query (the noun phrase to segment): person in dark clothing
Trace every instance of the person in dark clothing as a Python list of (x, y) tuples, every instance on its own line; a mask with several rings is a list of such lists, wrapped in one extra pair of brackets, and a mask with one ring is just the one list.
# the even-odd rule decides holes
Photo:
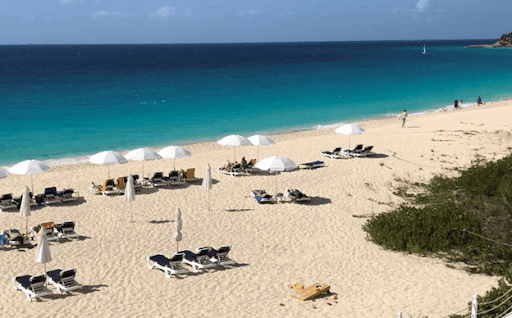
[(480, 96), (478, 96), (477, 104), (480, 105), (482, 105), (482, 101)]
[(458, 104), (459, 101), (456, 99), (454, 101), (454, 109), (458, 109), (459, 105)]

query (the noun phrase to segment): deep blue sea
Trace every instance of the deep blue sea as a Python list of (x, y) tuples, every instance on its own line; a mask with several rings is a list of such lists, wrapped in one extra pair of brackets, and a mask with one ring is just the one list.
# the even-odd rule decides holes
[[(128, 150), (144, 146), (157, 147), (218, 139), (229, 134), (248, 135), (301, 129), (313, 129), (339, 123), (397, 115), (404, 109), (413, 114), (453, 105), (453, 100), (462, 98), (466, 103), (475, 103), (478, 95), (486, 102), (512, 96), (512, 49), (464, 48), (471, 44), (492, 43), (492, 40), (466, 40), (461, 41), (410, 41), (354, 42), (154, 45), (42, 45), (0, 46), (0, 107), (2, 119), (0, 127), (0, 165), (9, 165), (27, 159), (44, 160), (70, 158), (81, 158), (105, 150)], [(429, 54), (421, 54), (425, 43)]]

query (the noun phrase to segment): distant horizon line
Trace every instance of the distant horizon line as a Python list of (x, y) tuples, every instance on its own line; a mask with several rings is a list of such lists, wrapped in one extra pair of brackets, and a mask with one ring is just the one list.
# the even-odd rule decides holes
[(331, 43), (376, 42), (399, 42), (438, 41), (438, 42), (445, 41), (490, 41), (488, 40), (497, 41), (493, 38), (481, 38), (479, 39), (426, 39), (404, 40), (357, 40), (335, 41), (285, 41), (249, 42), (251, 41), (243, 42), (199, 42), (195, 43), (191, 42), (171, 43), (37, 43), (15, 44), (0, 44), (0, 46), (68, 46), (77, 45), (75, 46), (102, 45), (218, 45), (241, 44), (278, 44), (301, 43)]

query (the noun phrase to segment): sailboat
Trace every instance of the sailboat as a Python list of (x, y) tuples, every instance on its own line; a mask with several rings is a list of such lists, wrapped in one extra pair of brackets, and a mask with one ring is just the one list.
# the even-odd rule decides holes
[(422, 53), (423, 54), (428, 54), (427, 49), (426, 51), (426, 46), (424, 43), (424, 49)]

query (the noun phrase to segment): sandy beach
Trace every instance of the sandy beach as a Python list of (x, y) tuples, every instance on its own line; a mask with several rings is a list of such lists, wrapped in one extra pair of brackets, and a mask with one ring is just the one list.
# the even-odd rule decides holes
[[(273, 135), (276, 145), (260, 148), (260, 158), (273, 155), (287, 156), (297, 164), (317, 160), (325, 160), (326, 168), (281, 173), (277, 178), (278, 192), (295, 187), (314, 199), (309, 205), (287, 203), (259, 206), (250, 195), (251, 190), (263, 189), (272, 194), (277, 190), (275, 176), (261, 175), (235, 178), (220, 174), (216, 169), (233, 160), (233, 149), (212, 142), (188, 145), (193, 156), (175, 161), (178, 169), (195, 168), (197, 177), (203, 177), (207, 163), (211, 165), (214, 184), (210, 192), (211, 212), (207, 206), (207, 193), (198, 183), (187, 186), (143, 190), (133, 203), (134, 223), (130, 223), (130, 203), (121, 196), (109, 197), (94, 195), (88, 189), (92, 182), (100, 183), (107, 178), (108, 167), (89, 164), (54, 166), (50, 171), (33, 176), (34, 193), (42, 193), (45, 187), (78, 189), (81, 197), (77, 202), (33, 209), (28, 226), (50, 221), (58, 222), (74, 220), (80, 239), (49, 243), (52, 259), (47, 268), (77, 268), (77, 282), (85, 286), (82, 291), (48, 297), (30, 303), (23, 293), (13, 289), (11, 279), (18, 275), (43, 273), (43, 265), (35, 262), (36, 249), (0, 250), (0, 271), (4, 296), (0, 300), (2, 317), (25, 317), (41, 315), (45, 317), (360, 317), (396, 317), (401, 310), (405, 317), (423, 315), (443, 317), (465, 309), (475, 294), (483, 295), (497, 283), (499, 277), (469, 274), (465, 271), (448, 268), (442, 260), (386, 251), (365, 240), (366, 233), (361, 229), (367, 218), (353, 216), (388, 212), (402, 200), (392, 194), (397, 179), (424, 182), (436, 174), (454, 175), (452, 168), (467, 166), (478, 156), (488, 159), (498, 159), (510, 153), (512, 101), (506, 100), (459, 111), (444, 111), (408, 117), (405, 129), (396, 117), (359, 123), (367, 132), (350, 137), (350, 147), (357, 144), (374, 145), (375, 158), (333, 160), (320, 156), (320, 152), (338, 147), (348, 148), (349, 136), (336, 134), (333, 129), (286, 133)], [(239, 262), (238, 266), (167, 279), (162, 271), (147, 268), (146, 257), (158, 253), (170, 256), (175, 252), (174, 219), (178, 208), (182, 211), (183, 237), (178, 248), (194, 250), (198, 247), (231, 245), (230, 257)], [(290, 298), (293, 291), (286, 286), (297, 283), (327, 283), (338, 296), (337, 304), (331, 296), (328, 301), (305, 302)], [(30, 182), (30, 176), (10, 175), (0, 181), (0, 193), (12, 193), (17, 197)], [(1, 229), (25, 228), (25, 219), (16, 212), (0, 212)], [(141, 161), (111, 167), (111, 177), (142, 173)], [(161, 171), (168, 173), (173, 167), (173, 160), (164, 159), (145, 163), (145, 174)], [(257, 158), (257, 147), (238, 147), (236, 157)]]

